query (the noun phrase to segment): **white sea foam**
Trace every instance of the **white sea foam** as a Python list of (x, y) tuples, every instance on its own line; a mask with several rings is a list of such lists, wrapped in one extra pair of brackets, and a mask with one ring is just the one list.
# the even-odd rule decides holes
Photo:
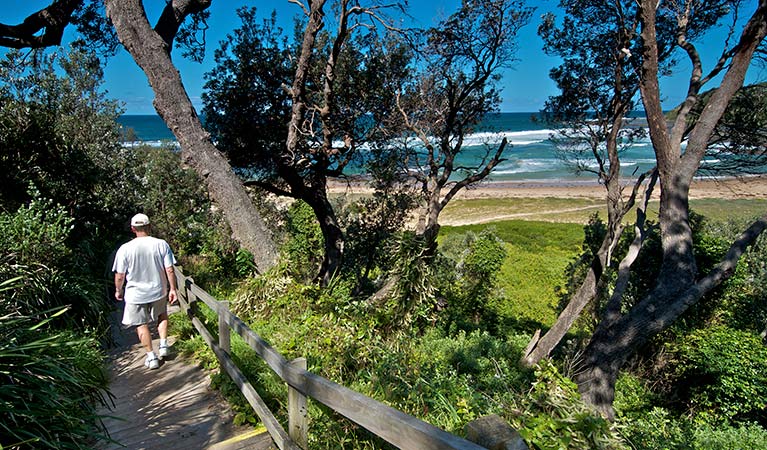
[(168, 146), (171, 146), (175, 148), (180, 148), (180, 144), (176, 141), (160, 140), (149, 140), (147, 141), (136, 141), (126, 142), (122, 143), (122, 146), (128, 148), (132, 148), (144, 146), (152, 147), (156, 148)]
[(470, 134), (464, 138), (464, 146), (497, 145), (505, 138), (508, 140), (509, 144), (516, 146), (527, 145), (541, 143), (547, 141), (554, 130), (528, 130), (524, 131), (481, 132)]
[[(459, 166), (463, 165), (467, 166), (476, 165), (483, 160), (489, 150), (491, 154), (504, 137), (510, 142), (503, 157), (508, 159), (501, 163), (492, 173), (493, 178), (510, 180), (533, 179), (549, 180), (558, 178), (567, 179), (575, 178), (573, 174), (561, 160), (557, 158), (556, 150), (549, 138), (559, 133), (553, 129), (534, 129), (541, 124), (530, 120), (531, 113), (504, 113), (489, 118), (486, 129), (498, 130), (497, 132), (487, 131), (479, 131), (466, 136), (463, 141), (463, 150), (455, 162)], [(145, 145), (156, 147), (168, 145), (179, 145), (172, 141), (165, 140), (167, 136), (173, 137), (159, 117), (126, 117), (126, 126), (135, 128), (137, 136), (147, 137), (145, 141), (126, 143), (127, 148)], [(651, 143), (648, 137), (637, 141), (622, 154), (622, 163), (627, 173), (638, 168), (642, 169), (655, 164)], [(423, 150), (423, 146), (419, 139), (412, 137), (403, 142), (392, 144), (392, 148), (406, 145), (410, 148)], [(362, 144), (363, 155), (371, 155), (369, 144)], [(365, 171), (364, 166), (351, 168), (352, 170)], [(343, 147), (343, 141), (334, 142), (334, 146)], [(585, 159), (590, 166), (596, 164)]]
[(518, 174), (522, 173), (541, 172), (554, 170), (555, 168), (552, 160), (538, 159), (526, 159), (522, 160), (518, 160), (503, 163), (496, 168), (492, 173), (497, 176)]

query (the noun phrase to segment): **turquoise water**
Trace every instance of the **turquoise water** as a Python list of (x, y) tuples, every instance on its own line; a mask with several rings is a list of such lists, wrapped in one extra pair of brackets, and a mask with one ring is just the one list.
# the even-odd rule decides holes
[[(595, 175), (587, 173), (577, 176), (557, 157), (555, 149), (549, 138), (554, 131), (546, 128), (542, 123), (532, 120), (534, 113), (499, 113), (491, 116), (479, 127), (480, 131), (466, 138), (464, 146), (465, 151), (459, 164), (470, 164), (481, 159), (485, 154), (488, 147), (495, 148), (504, 136), (510, 143), (504, 154), (506, 160), (497, 166), (490, 179), (499, 181), (552, 180), (568, 179), (590, 181), (595, 179)], [(132, 128), (140, 141), (152, 144), (175, 140), (173, 135), (158, 115), (123, 115), (118, 120), (121, 125)], [(622, 153), (622, 170), (624, 174), (639, 173), (649, 169), (654, 165), (654, 154), (648, 139), (637, 143)]]

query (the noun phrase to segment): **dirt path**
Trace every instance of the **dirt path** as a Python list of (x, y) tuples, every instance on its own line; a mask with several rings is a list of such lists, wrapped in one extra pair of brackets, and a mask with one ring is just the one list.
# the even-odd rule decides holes
[(590, 205), (582, 207), (540, 211), (520, 213), (499, 214), (480, 218), (454, 218), (446, 217), (441, 223), (448, 226), (460, 226), (476, 224), (483, 224), (498, 221), (551, 215), (600, 209), (605, 205)]

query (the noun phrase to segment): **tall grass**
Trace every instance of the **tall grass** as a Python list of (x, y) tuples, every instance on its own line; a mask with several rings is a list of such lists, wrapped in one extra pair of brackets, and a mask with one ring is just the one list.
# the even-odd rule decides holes
[[(0, 318), (0, 448), (33, 448), (78, 449), (89, 448), (94, 439), (106, 439), (105, 431), (100, 425), (96, 408), (100, 405), (107, 405), (109, 398), (106, 390), (107, 378), (100, 363), (102, 359), (98, 345), (93, 339), (77, 337), (69, 332), (54, 333), (44, 330), (48, 320), (38, 321), (33, 317), (7, 315)], [(57, 314), (63, 314), (67, 310), (60, 310)]]
[(20, 448), (85, 449), (98, 439), (108, 439), (97, 413), (98, 406), (109, 403), (109, 394), (106, 389), (108, 380), (102, 364), (103, 358), (97, 339), (90, 337), (81, 337), (70, 331), (56, 331), (50, 325), (70, 312), (68, 308), (46, 311), (33, 315), (24, 315), (10, 306), (24, 281), (24, 276), (15, 276), (0, 282), (0, 303), (7, 312), (0, 316), (0, 448)]

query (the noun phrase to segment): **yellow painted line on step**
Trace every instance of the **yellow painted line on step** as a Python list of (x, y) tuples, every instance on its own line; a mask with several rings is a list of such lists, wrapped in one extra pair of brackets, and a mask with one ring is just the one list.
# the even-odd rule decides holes
[(238, 442), (254, 437), (268, 431), (265, 426), (261, 425), (253, 430), (231, 438), (225, 441), (220, 442), (218, 445), (232, 444)]

